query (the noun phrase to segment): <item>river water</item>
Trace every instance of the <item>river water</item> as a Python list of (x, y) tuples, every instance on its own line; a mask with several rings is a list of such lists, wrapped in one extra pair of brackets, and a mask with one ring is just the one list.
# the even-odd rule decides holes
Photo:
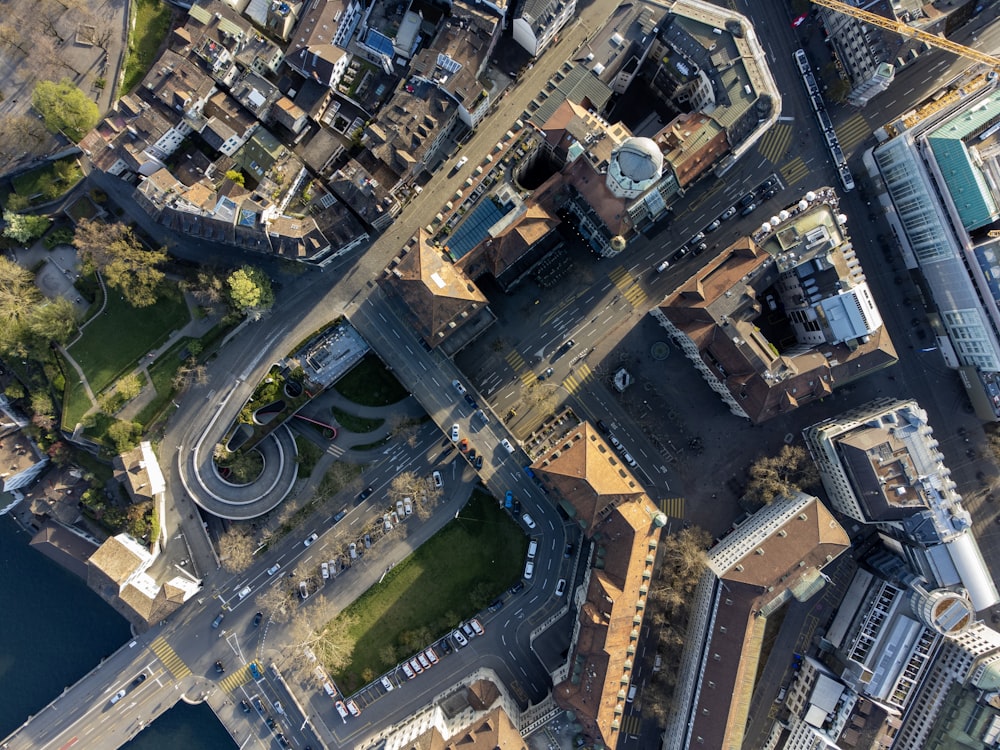
[[(88, 587), (85, 582), (28, 546), (31, 537), (7, 516), (0, 519), (0, 688), (0, 738), (6, 736), (94, 667), (102, 657), (112, 653), (130, 638), (129, 624)], [(236, 746), (208, 707), (179, 703), (125, 746), (131, 750), (163, 750), (180, 747), (190, 750), (216, 750)]]

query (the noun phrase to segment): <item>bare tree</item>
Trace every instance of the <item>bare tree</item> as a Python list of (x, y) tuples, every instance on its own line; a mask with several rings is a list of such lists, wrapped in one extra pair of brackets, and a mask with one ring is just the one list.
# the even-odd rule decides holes
[(238, 573), (247, 569), (252, 564), (255, 547), (255, 543), (251, 535), (241, 528), (233, 525), (219, 538), (220, 557), (223, 567), (229, 572)]
[(256, 604), (273, 620), (278, 623), (287, 623), (291, 618), (295, 603), (295, 593), (282, 579), (256, 596)]
[(0, 46), (11, 50), (15, 50), (22, 55), (27, 55), (31, 50), (31, 45), (29, 40), (25, 36), (20, 27), (11, 23), (5, 22), (0, 24)]
[(302, 653), (308, 650), (330, 671), (338, 671), (349, 664), (355, 647), (355, 640), (350, 631), (357, 621), (351, 618), (343, 615), (317, 628), (315, 621), (326, 608), (326, 599), (309, 607), (299, 607), (292, 620), (289, 632), (293, 652)]
[(392, 504), (407, 497), (411, 499), (416, 513), (420, 518), (426, 520), (430, 516), (443, 494), (441, 489), (436, 487), (424, 477), (419, 476), (413, 472), (404, 472), (395, 477), (391, 482), (387, 491), (388, 498)]
[(814, 486), (818, 481), (818, 471), (805, 449), (801, 446), (783, 445), (777, 456), (758, 458), (751, 466), (749, 472), (750, 477), (745, 493), (747, 498), (753, 501), (768, 504), (780, 496), (788, 496), (806, 487)]

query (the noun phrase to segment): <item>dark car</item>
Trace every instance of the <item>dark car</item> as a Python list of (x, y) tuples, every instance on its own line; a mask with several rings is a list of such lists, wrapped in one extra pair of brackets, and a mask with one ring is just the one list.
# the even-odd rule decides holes
[(268, 727), (272, 729), (275, 728), (276, 724), (275, 720), (269, 715), (266, 719), (266, 723)]
[(475, 457), (474, 465), (477, 470), (482, 469), (484, 462), (483, 456), (480, 454)]
[(488, 608), (490, 612), (496, 612), (503, 608), (503, 603), (502, 599), (498, 598), (491, 603)]
[(215, 663), (215, 669), (216, 673), (221, 674), (225, 672), (224, 666), (221, 660), (217, 660)]
[(447, 638), (444, 638), (438, 643), (438, 647), (446, 654), (450, 654), (453, 649)]
[(478, 405), (476, 401), (470, 394), (466, 393), (464, 399), (469, 406), (474, 409), (478, 409)]
[(359, 501), (364, 501), (373, 494), (375, 488), (369, 486), (360, 493), (359, 497)]
[(213, 621), (211, 625), (212, 629), (218, 629), (225, 616), (224, 613), (220, 613)]
[(741, 216), (748, 216), (755, 211), (757, 207), (756, 203), (752, 202), (745, 207), (740, 213)]
[(519, 515), (521, 512), (521, 504), (519, 500), (515, 499), (513, 503), (513, 511), (515, 515)]
[(138, 675), (131, 683), (133, 687), (140, 685), (146, 680), (147, 676), (144, 672)]
[(671, 260), (676, 261), (680, 260), (689, 253), (689, 248), (685, 246), (681, 248), (671, 256)]
[(263, 612), (257, 612), (253, 619), (253, 627), (258, 627), (262, 620), (263, 616)]
[(740, 207), (744, 208), (748, 206), (754, 202), (755, 196), (754, 192), (752, 191), (742, 197), (739, 202)]
[(282, 733), (277, 734), (277, 738), (282, 747), (290, 747), (289, 741), (285, 737)]
[(574, 544), (570, 543), (566, 545), (564, 553), (564, 557), (567, 558), (571, 557), (575, 550)]
[(523, 589), (525, 585), (523, 581), (519, 581), (513, 586), (509, 590), (510, 594), (515, 594), (519, 593)]
[(258, 696), (254, 696), (252, 700), (254, 706), (259, 713), (263, 714), (264, 710), (263, 706)]
[(600, 432), (607, 434), (610, 432), (610, 428), (607, 425), (603, 420), (597, 420), (596, 425)]
[(244, 713), (250, 713), (251, 709), (250, 703), (246, 699), (242, 699), (240, 704), (242, 709)]

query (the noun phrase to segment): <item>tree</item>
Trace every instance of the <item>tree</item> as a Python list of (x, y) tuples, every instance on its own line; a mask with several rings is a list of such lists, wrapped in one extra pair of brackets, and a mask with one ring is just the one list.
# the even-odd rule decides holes
[(47, 128), (52, 132), (63, 132), (75, 142), (79, 141), (98, 123), (99, 111), (96, 103), (88, 98), (68, 77), (58, 83), (51, 81), (39, 81), (35, 86), (32, 96), (33, 107), (40, 113)]
[(56, 298), (37, 303), (31, 308), (28, 314), (26, 323), (28, 332), (40, 342), (45, 345), (52, 342), (62, 345), (66, 344), (77, 331), (77, 312), (72, 302), (63, 297)]
[(3, 216), (5, 224), (3, 235), (25, 245), (43, 235), (52, 222), (48, 217), (25, 214), (19, 214), (10, 210), (4, 210)]
[(769, 505), (777, 496), (788, 496), (805, 487), (814, 486), (818, 481), (818, 472), (804, 447), (783, 445), (777, 456), (758, 458), (751, 466), (749, 472), (750, 477), (745, 494), (748, 500)]
[(241, 171), (236, 169), (226, 171), (225, 176), (228, 179), (242, 187), (245, 186), (245, 178)]
[(231, 526), (219, 539), (220, 558), (223, 566), (228, 572), (239, 573), (247, 569), (253, 561), (253, 555), (255, 548), (255, 543), (252, 537), (239, 527)]
[(166, 249), (152, 250), (146, 249), (130, 228), (120, 223), (108, 224), (84, 219), (80, 221), (74, 234), (73, 244), (80, 252), (85, 261), (99, 271), (104, 277), (107, 284), (120, 292), (131, 306), (139, 308), (155, 305), (158, 289), (165, 275), (156, 267), (167, 261)]
[(414, 472), (404, 472), (394, 477), (387, 490), (387, 496), (392, 504), (409, 497), (413, 503), (416, 514), (422, 519), (428, 518), (442, 496), (443, 490), (436, 487), (424, 477), (419, 476)]
[(34, 283), (33, 275), (28, 271), (4, 256), (0, 256), (0, 350), (9, 354), (26, 355), (26, 336), (28, 314), (42, 297)]
[(285, 623), (290, 620), (294, 603), (294, 595), (281, 581), (256, 595), (256, 602), (262, 611), (267, 612), (270, 619), (277, 623)]
[(228, 294), (230, 302), (234, 309), (242, 313), (246, 313), (252, 310), (267, 309), (274, 303), (274, 297), (270, 280), (260, 269), (249, 266), (242, 266), (227, 277)]
[(142, 427), (139, 423), (117, 420), (107, 428), (107, 436), (112, 440), (118, 453), (123, 453), (135, 448), (138, 444), (141, 433)]
[(356, 643), (350, 631), (356, 621), (343, 615), (317, 629), (311, 619), (313, 611), (322, 611), (322, 606), (316, 610), (309, 608), (298, 608), (291, 624), (289, 635), (295, 651), (301, 653), (310, 650), (329, 671), (338, 671), (349, 663)]
[(133, 372), (122, 377), (116, 384), (116, 390), (126, 402), (138, 396), (141, 391), (143, 386), (143, 382), (138, 373)]

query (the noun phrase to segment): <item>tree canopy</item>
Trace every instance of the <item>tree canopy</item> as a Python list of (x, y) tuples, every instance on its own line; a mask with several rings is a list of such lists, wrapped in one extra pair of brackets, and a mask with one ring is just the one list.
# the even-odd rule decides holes
[(783, 445), (777, 456), (759, 458), (751, 465), (749, 473), (750, 477), (745, 494), (749, 500), (766, 504), (773, 502), (777, 497), (790, 495), (804, 488), (814, 486), (819, 480), (818, 471), (805, 449), (801, 446)]
[(57, 297), (51, 300), (43, 298), (34, 283), (34, 274), (0, 255), (0, 353), (13, 354), (20, 356), (36, 356), (52, 342), (66, 344), (76, 330), (76, 312), (73, 304), (63, 297)]
[(40, 113), (47, 128), (53, 132), (63, 132), (75, 142), (79, 142), (99, 121), (99, 111), (96, 103), (92, 100), (67, 77), (57, 83), (52, 81), (38, 81), (32, 95), (32, 106)]
[(20, 243), (27, 243), (42, 236), (51, 224), (49, 217), (26, 214), (20, 214), (8, 209), (3, 211), (3, 217), (5, 224), (3, 235)]
[(103, 276), (107, 284), (119, 291), (130, 305), (138, 308), (152, 306), (157, 300), (157, 293), (165, 274), (156, 267), (168, 260), (165, 248), (154, 250), (147, 249), (128, 227), (120, 223), (109, 224), (83, 219), (77, 226), (73, 242), (86, 262), (93, 265)]
[(231, 304), (237, 311), (245, 313), (254, 310), (267, 309), (274, 303), (274, 297), (270, 280), (262, 270), (251, 266), (242, 266), (227, 277), (228, 296)]

